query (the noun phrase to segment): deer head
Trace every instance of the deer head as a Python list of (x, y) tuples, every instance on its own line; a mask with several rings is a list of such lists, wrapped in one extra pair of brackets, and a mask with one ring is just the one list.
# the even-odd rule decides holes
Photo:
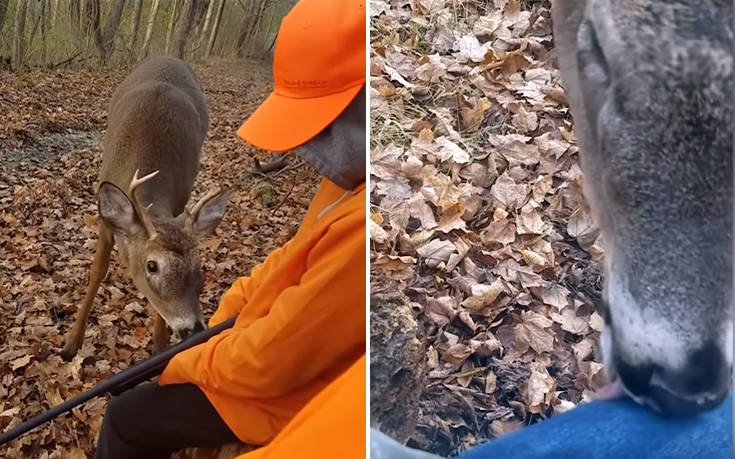
[(158, 170), (139, 179), (137, 170), (130, 183), (127, 195), (121, 189), (109, 182), (101, 183), (98, 194), (98, 204), (101, 217), (113, 229), (114, 237), (133, 282), (162, 317), (178, 338), (182, 339), (204, 328), (199, 299), (203, 283), (198, 248), (198, 239), (212, 234), (224, 215), (227, 199), (227, 190), (212, 190), (190, 209), (177, 216), (158, 215), (151, 211), (154, 203), (144, 206), (140, 201), (136, 192), (139, 186), (155, 177)]

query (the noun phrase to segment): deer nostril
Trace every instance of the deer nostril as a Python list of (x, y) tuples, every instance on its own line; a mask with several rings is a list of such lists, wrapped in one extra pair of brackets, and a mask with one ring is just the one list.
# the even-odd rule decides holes
[(625, 387), (633, 394), (637, 396), (643, 396), (648, 392), (652, 376), (655, 368), (651, 365), (631, 365), (620, 358), (616, 358), (615, 367)]

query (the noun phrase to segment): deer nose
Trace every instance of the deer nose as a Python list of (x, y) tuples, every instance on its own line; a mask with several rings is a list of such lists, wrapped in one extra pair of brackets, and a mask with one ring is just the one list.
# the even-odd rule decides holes
[(676, 370), (668, 370), (656, 364), (638, 365), (627, 364), (621, 357), (615, 357), (615, 367), (623, 385), (637, 401), (661, 413), (679, 416), (689, 416), (715, 408), (723, 402), (729, 390), (731, 366), (720, 349), (713, 344), (709, 344), (690, 354), (683, 368)]
[(188, 327), (178, 330), (177, 334), (181, 340), (185, 339), (192, 335), (205, 329), (204, 323), (200, 321), (196, 321), (192, 327)]

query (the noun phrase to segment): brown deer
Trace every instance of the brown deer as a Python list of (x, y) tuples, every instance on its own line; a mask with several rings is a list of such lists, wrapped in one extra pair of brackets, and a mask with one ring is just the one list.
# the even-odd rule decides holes
[(191, 69), (182, 61), (166, 57), (152, 57), (139, 64), (114, 92), (109, 107), (108, 126), (104, 141), (102, 164), (99, 177), (98, 206), (100, 215), (99, 236), (85, 296), (61, 354), (64, 359), (71, 359), (81, 346), (90, 310), (100, 284), (107, 274), (112, 246), (116, 244), (133, 282), (149, 301), (157, 313), (153, 335), (154, 351), (160, 351), (169, 343), (168, 325), (180, 340), (204, 327), (199, 301), (202, 279), (197, 240), (212, 233), (223, 217), (227, 200), (227, 190), (212, 190), (190, 209), (186, 208), (199, 167), (201, 148), (207, 132), (209, 120), (205, 101)]

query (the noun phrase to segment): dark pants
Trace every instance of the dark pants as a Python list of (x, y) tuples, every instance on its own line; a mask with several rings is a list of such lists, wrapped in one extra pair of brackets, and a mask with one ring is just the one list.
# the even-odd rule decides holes
[(94, 457), (98, 459), (127, 458), (146, 459), (168, 458), (171, 453), (187, 447), (214, 447), (239, 441), (219, 416), (200, 389), (192, 384), (183, 384), (164, 386), (159, 386), (155, 383), (145, 383), (112, 398), (107, 408), (99, 436), (97, 449)]

